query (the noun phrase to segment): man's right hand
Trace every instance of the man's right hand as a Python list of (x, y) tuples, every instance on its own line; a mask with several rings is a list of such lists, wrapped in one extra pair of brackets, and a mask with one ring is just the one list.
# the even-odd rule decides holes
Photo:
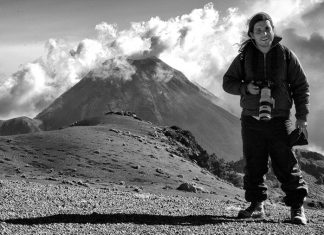
[(251, 95), (255, 95), (259, 94), (260, 90), (259, 86), (254, 85), (252, 80), (247, 86), (247, 89), (248, 93), (253, 94)]

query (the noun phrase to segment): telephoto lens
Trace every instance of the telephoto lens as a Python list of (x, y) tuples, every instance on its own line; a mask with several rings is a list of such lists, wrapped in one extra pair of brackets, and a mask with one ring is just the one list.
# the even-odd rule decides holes
[(265, 121), (269, 121), (271, 118), (271, 113), (272, 109), (274, 106), (274, 100), (271, 96), (271, 89), (268, 87), (263, 87), (261, 90), (261, 95), (259, 103), (259, 116), (260, 120)]

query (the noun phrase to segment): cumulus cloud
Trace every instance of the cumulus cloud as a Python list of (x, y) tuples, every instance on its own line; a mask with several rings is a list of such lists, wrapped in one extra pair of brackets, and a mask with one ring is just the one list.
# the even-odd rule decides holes
[(310, 32), (317, 32), (321, 34), (323, 37), (324, 33), (324, 2), (320, 2), (316, 4), (315, 4), (309, 11), (304, 14), (303, 13), (302, 19), (305, 23)]
[(289, 28), (283, 31), (283, 36), (287, 42), (286, 44), (291, 48), (297, 53), (299, 58), (303, 63), (303, 65), (309, 68), (309, 72), (315, 72), (319, 70), (323, 62), (324, 56), (324, 37), (319, 34), (320, 33), (315, 32), (306, 37), (299, 35), (296, 29)]
[[(105, 77), (113, 76), (128, 80), (135, 71), (126, 60), (127, 57), (116, 47), (107, 46), (99, 40), (85, 39), (80, 42), (75, 48), (62, 40), (50, 39), (45, 46), (45, 55), (33, 62), (23, 65), (19, 71), (15, 73), (7, 79), (2, 79), (2, 85), (0, 89), (0, 119), (6, 119), (23, 115), (34, 116), (50, 104), (61, 94), (74, 85), (92, 70), (95, 76)], [(119, 70), (115, 69), (118, 66)]]
[(270, 14), (273, 19), (275, 25), (282, 23), (284, 24), (288, 22), (293, 18), (298, 21), (298, 18), (295, 18), (296, 15), (300, 14), (307, 8), (312, 4), (310, 0), (288, 0), (284, 1), (276, 0), (261, 0), (259, 1), (255, 1), (248, 10), (247, 14), (253, 15), (257, 12), (264, 11)]
[(53, 97), (50, 97), (50, 87), (46, 87), (45, 83), (46, 77), (43, 69), (37, 64), (33, 63), (29, 63), (24, 66), (24, 69), (21, 70), (12, 75), (11, 77), (3, 82), (0, 89), (0, 115), (14, 115), (21, 114), (28, 115), (33, 114), (39, 110), (39, 108), (43, 107), (43, 103), (49, 101), (53, 100)]

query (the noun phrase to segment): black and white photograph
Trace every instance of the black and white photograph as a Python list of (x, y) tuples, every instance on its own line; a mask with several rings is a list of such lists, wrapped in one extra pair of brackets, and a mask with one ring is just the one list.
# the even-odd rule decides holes
[(0, 234), (154, 234), (324, 234), (324, 0), (53, 0), (0, 0)]

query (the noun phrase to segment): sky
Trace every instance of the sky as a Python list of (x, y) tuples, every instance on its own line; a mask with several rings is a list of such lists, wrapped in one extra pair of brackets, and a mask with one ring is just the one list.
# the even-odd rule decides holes
[(311, 112), (309, 116), (309, 133), (312, 146), (324, 152), (324, 129), (317, 128), (324, 125), (324, 105), (323, 101), (324, 79), (324, 4), (323, 0), (229, 0), (225, 1), (217, 0), (94, 0), (0, 0), (0, 119), (7, 119), (19, 116), (33, 117), (50, 104), (60, 95), (79, 81), (87, 72), (95, 70), (99, 73), (110, 73), (108, 67), (103, 70), (101, 64), (108, 59), (116, 65), (125, 67), (125, 77), (129, 78), (133, 71), (124, 58), (143, 58), (149, 56), (156, 56), (183, 73), (192, 81), (206, 88), (222, 100), (222, 106), (239, 116), (240, 109), (238, 97), (227, 94), (221, 89), (222, 77), (232, 60), (237, 55), (238, 45), (245, 38), (248, 19), (257, 12), (264, 11), (272, 16), (277, 34), (283, 37), (282, 43), (287, 46), (296, 53), (306, 73), (311, 88)]
[[(85, 38), (96, 38), (95, 26), (102, 22), (106, 22), (110, 24), (117, 24), (119, 30), (128, 29), (132, 22), (138, 22), (147, 21), (152, 17), (158, 16), (163, 20), (189, 13), (194, 9), (201, 8), (206, 4), (210, 2), (209, 0), (166, 0), (164, 1), (152, 0), (49, 0), (0, 0), (0, 28), (1, 32), (0, 37), (0, 51), (2, 55), (0, 59), (0, 68), (4, 73), (9, 74), (15, 72), (20, 64), (24, 64), (33, 60), (44, 52), (44, 45), (47, 40), (51, 38), (63, 39), (72, 42), (78, 42)], [(218, 1), (217, 5), (225, 12), (228, 7), (233, 7), (238, 4), (243, 4), (237, 0), (232, 1)]]

